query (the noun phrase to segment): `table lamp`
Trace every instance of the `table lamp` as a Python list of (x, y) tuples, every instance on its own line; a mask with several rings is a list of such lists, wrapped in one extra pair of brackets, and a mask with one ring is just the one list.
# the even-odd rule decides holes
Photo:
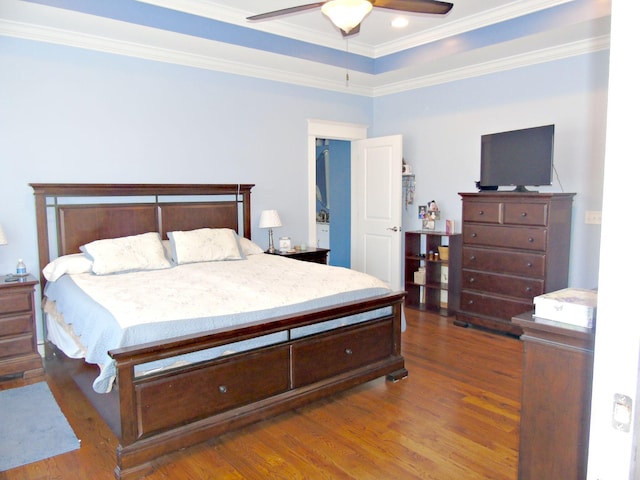
[(273, 228), (281, 227), (282, 225), (280, 218), (276, 210), (265, 210), (261, 212), (259, 223), (259, 228), (268, 228), (269, 234), (269, 242), (268, 253), (274, 253), (275, 251), (273, 240)]

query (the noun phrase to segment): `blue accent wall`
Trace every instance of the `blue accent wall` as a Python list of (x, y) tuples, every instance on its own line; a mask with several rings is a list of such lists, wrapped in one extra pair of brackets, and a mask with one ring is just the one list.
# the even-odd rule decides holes
[(330, 189), (331, 207), (330, 230), (330, 264), (335, 266), (350, 267), (351, 241), (351, 143), (347, 141), (331, 140), (330, 145), (331, 160), (330, 167)]
[[(335, 266), (350, 267), (351, 251), (351, 143), (347, 141), (329, 139), (327, 143), (316, 147), (316, 159), (320, 156), (325, 149), (329, 151), (329, 192), (330, 206), (328, 210), (330, 221), (330, 247), (329, 264)], [(324, 169), (320, 168), (316, 170), (318, 176), (324, 173)], [(317, 212), (324, 207), (317, 202)]]

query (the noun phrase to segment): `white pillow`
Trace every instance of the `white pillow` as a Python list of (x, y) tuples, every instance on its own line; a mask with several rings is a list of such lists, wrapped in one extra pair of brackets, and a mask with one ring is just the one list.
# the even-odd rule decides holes
[(241, 249), (245, 256), (256, 254), (264, 253), (264, 250), (258, 245), (246, 237), (242, 237), (238, 236)]
[(172, 266), (165, 256), (163, 247), (158, 232), (150, 232), (144, 234), (110, 239), (98, 240), (82, 246), (81, 250), (93, 261), (92, 271), (97, 275), (143, 270), (152, 270), (168, 268)]
[(226, 228), (219, 229), (203, 228), (198, 230), (168, 232), (168, 236), (171, 242), (172, 248), (172, 258), (176, 264), (181, 264), (210, 261), (231, 260), (239, 260), (244, 258), (241, 252), (237, 235), (234, 230)]
[(62, 276), (66, 274), (74, 274), (87, 273), (92, 271), (92, 263), (82, 252), (77, 254), (71, 254), (62, 256), (57, 258), (45, 266), (43, 270), (43, 274), (46, 279), (51, 282), (54, 282)]

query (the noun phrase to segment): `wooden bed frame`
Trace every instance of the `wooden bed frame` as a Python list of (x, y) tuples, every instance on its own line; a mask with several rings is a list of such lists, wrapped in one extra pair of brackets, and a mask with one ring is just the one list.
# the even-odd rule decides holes
[[(119, 439), (115, 475), (117, 479), (139, 478), (153, 470), (153, 460), (165, 454), (206, 440), (220, 434), (298, 407), (304, 404), (385, 375), (392, 382), (407, 376), (401, 351), (401, 311), (404, 291), (356, 302), (346, 303), (264, 321), (110, 351), (110, 355), (116, 362), (117, 384), (109, 394), (94, 394), (107, 399), (93, 403), (103, 417), (118, 419), (108, 423)], [(250, 196), (252, 185), (102, 184), (39, 184), (31, 184), (35, 197), (40, 270), (55, 256), (78, 252), (78, 246), (94, 240), (158, 231), (164, 239), (168, 231), (207, 227), (232, 228), (247, 238), (251, 237)], [(375, 311), (388, 306), (372, 320), (297, 339), (287, 335), (288, 341), (195, 364), (140, 378), (134, 376), (134, 367), (140, 364), (243, 340), (365, 312)], [(43, 290), (47, 279), (41, 278)]]

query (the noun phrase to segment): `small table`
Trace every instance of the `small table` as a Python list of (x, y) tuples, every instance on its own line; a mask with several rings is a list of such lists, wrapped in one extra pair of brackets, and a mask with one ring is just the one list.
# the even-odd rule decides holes
[(14, 281), (12, 276), (0, 276), (0, 377), (15, 376), (19, 375), (25, 378), (35, 377), (44, 373), (42, 361), (37, 349), (34, 296), (34, 289), (38, 282), (32, 275), (21, 277)]
[(277, 250), (272, 254), (309, 262), (324, 264), (327, 264), (327, 256), (330, 250), (330, 249), (311, 247), (309, 247), (305, 250), (298, 250), (287, 252), (281, 252)]
[(586, 478), (589, 435), (595, 332), (591, 329), (535, 318), (530, 311), (513, 317), (512, 322), (521, 327), (524, 333), (520, 338), (524, 344), (519, 456), (519, 471), (518, 476), (519, 480)]

